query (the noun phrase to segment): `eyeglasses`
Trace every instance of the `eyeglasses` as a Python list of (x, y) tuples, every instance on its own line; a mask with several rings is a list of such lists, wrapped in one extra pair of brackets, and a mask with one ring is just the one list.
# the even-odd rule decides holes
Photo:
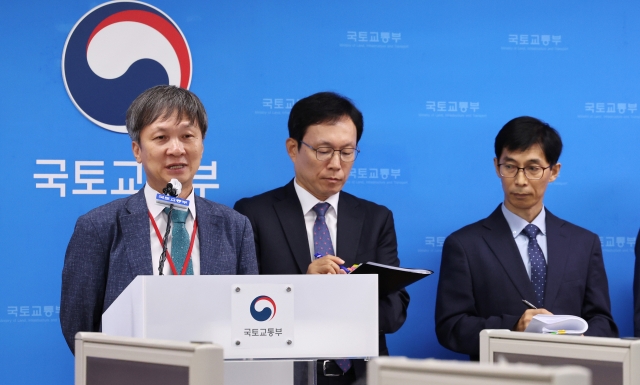
[(302, 141), (298, 141), (306, 146), (315, 151), (317, 160), (322, 161), (330, 160), (333, 156), (335, 152), (340, 152), (340, 160), (344, 162), (354, 162), (360, 150), (356, 148), (344, 148), (340, 150), (336, 150), (330, 147), (321, 147), (315, 148), (308, 144)]
[(550, 168), (551, 166), (546, 167), (542, 167), (537, 165), (532, 165), (524, 167), (518, 167), (512, 164), (499, 164), (499, 169), (501, 177), (510, 178), (515, 178), (520, 169), (522, 170), (526, 178), (530, 180), (538, 180), (542, 178), (545, 170)]

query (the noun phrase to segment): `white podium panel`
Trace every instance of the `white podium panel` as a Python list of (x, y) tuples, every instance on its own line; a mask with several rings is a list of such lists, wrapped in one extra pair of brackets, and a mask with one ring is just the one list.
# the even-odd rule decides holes
[(473, 362), (450, 361), (431, 359), (408, 359), (404, 357), (378, 357), (368, 363), (367, 372), (367, 385), (522, 385), (591, 385), (589, 370), (575, 366), (553, 367), (542, 367), (538, 365), (516, 364), (493, 365)]
[(211, 341), (223, 347), (225, 359), (310, 358), (374, 357), (378, 355), (378, 284), (376, 275), (286, 275), (234, 276), (138, 276), (122, 293), (102, 316), (102, 332), (109, 335), (188, 341)]
[(294, 362), (287, 360), (280, 360), (274, 361), (270, 360), (246, 361), (232, 360), (234, 361), (225, 361), (224, 366), (224, 385), (249, 385), (253, 384), (268, 385), (281, 385), (294, 384)]
[(480, 361), (489, 363), (500, 361), (531, 363), (543, 365), (579, 365), (589, 368), (592, 373), (592, 384), (597, 385), (625, 385), (640, 384), (640, 341), (615, 338), (593, 337), (515, 332), (507, 330), (483, 330), (480, 334)]

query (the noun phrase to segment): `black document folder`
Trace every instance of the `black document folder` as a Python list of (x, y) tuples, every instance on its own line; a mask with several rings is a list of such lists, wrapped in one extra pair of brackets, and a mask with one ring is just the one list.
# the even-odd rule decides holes
[(401, 289), (423, 278), (433, 274), (433, 271), (424, 269), (415, 269), (392, 266), (371, 262), (364, 262), (349, 274), (378, 274), (378, 284), (379, 296), (382, 297)]

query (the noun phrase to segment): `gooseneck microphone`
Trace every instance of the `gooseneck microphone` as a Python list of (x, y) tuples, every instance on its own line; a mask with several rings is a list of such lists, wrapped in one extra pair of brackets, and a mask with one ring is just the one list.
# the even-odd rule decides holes
[[(163, 274), (163, 268), (166, 260), (167, 246), (169, 236), (171, 227), (172, 212), (174, 208), (173, 202), (168, 204), (169, 210), (167, 220), (167, 224), (162, 246), (162, 251), (159, 262), (158, 271), (160, 276), (164, 275)], [(181, 183), (176, 179), (172, 179), (166, 186), (162, 191), (165, 196), (170, 197), (176, 198), (180, 194), (181, 190)], [(165, 205), (168, 203), (167, 200), (162, 201), (157, 203)]]

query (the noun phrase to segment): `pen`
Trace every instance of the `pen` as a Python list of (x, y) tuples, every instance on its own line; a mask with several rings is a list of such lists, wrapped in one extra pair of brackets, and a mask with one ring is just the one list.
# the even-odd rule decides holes
[[(338, 265), (340, 269), (344, 271), (344, 272), (348, 274), (352, 271), (351, 270), (343, 265)], [(323, 257), (324, 256), (319, 253), (315, 253), (314, 256), (315, 259), (318, 259)]]
[(533, 304), (528, 301), (524, 299), (522, 299), (522, 302), (526, 305), (531, 309), (537, 309), (537, 307), (533, 305)]

